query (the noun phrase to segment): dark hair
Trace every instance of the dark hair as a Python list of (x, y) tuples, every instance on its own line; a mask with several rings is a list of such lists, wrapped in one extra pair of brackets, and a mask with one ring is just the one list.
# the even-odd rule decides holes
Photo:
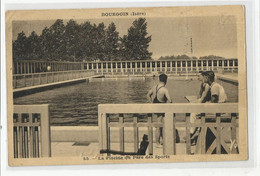
[(162, 74), (160, 75), (159, 76), (159, 80), (160, 82), (164, 82), (166, 85), (167, 79), (167, 75), (166, 74)]
[(212, 82), (214, 82), (215, 78), (215, 75), (213, 71), (208, 71), (206, 72), (208, 79)]
[(203, 76), (207, 76), (207, 72), (203, 71), (200, 71), (200, 74)]

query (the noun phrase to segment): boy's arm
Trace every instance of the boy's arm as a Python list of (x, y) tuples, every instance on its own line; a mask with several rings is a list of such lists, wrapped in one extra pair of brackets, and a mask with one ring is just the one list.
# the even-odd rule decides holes
[(214, 103), (218, 103), (219, 95), (219, 88), (217, 86), (213, 86), (211, 89), (211, 102)]
[(167, 99), (167, 103), (172, 103), (171, 96), (170, 98), (169, 92), (166, 88), (165, 91), (165, 95)]
[(147, 94), (147, 99), (150, 100), (148, 101), (152, 103), (152, 98), (151, 97), (153, 93), (152, 89), (151, 88)]
[(211, 98), (211, 102), (214, 103), (218, 103), (218, 98), (219, 100), (218, 95), (212, 95)]
[(210, 87), (207, 83), (205, 86), (205, 90), (203, 91), (201, 96), (199, 100), (199, 103), (202, 103), (210, 90)]

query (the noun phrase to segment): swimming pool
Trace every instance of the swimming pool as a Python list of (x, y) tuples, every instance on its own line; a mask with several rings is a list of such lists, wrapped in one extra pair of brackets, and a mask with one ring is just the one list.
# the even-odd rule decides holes
[[(14, 99), (14, 104), (50, 104), (50, 117), (51, 125), (97, 125), (98, 104), (114, 103), (114, 104), (137, 103), (148, 103), (146, 96), (149, 89), (158, 83), (157, 79), (153, 80), (152, 78), (132, 78), (131, 80), (127, 78), (116, 79), (102, 78), (93, 78), (91, 81), (54, 89), (25, 96)], [(192, 95), (197, 95), (200, 87), (200, 82), (197, 80), (177, 80), (169, 78), (166, 86), (168, 89), (174, 103), (187, 103), (183, 96)], [(238, 102), (238, 86), (233, 84), (221, 81), (216, 81), (222, 84), (228, 96), (228, 102)]]

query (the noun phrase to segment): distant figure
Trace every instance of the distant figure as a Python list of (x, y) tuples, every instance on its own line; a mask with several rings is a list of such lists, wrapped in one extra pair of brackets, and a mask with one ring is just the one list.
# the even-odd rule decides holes
[(155, 78), (155, 74), (153, 74), (153, 81)]
[[(163, 74), (162, 73), (159, 77), (159, 83), (151, 89), (149, 91), (147, 95), (148, 100), (152, 103), (172, 103), (171, 96), (170, 98), (169, 92), (167, 88), (165, 88), (165, 86), (167, 82), (167, 75)], [(156, 130), (156, 141), (157, 147), (161, 147), (163, 143), (162, 137), (163, 139), (162, 132), (162, 127), (157, 127)], [(163, 114), (158, 114), (158, 122), (162, 122)]]
[(51, 66), (47, 66), (47, 71), (50, 72), (51, 70)]
[(207, 74), (207, 82), (209, 85), (211, 89), (211, 102), (214, 103), (223, 103), (227, 101), (227, 96), (223, 87), (219, 83), (215, 82), (215, 75), (213, 71), (208, 71)]

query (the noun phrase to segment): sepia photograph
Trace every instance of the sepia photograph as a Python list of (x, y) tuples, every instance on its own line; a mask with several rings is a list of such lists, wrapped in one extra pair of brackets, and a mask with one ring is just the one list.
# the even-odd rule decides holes
[(248, 156), (247, 141), (247, 101), (244, 6), (206, 6), (204, 7), (169, 7), (109, 9), (10, 11), (6, 13), (7, 48), (8, 134), (8, 153), (10, 166), (39, 165), (88, 164), (121, 163), (173, 162), (196, 161), (223, 161), (246, 160)]

